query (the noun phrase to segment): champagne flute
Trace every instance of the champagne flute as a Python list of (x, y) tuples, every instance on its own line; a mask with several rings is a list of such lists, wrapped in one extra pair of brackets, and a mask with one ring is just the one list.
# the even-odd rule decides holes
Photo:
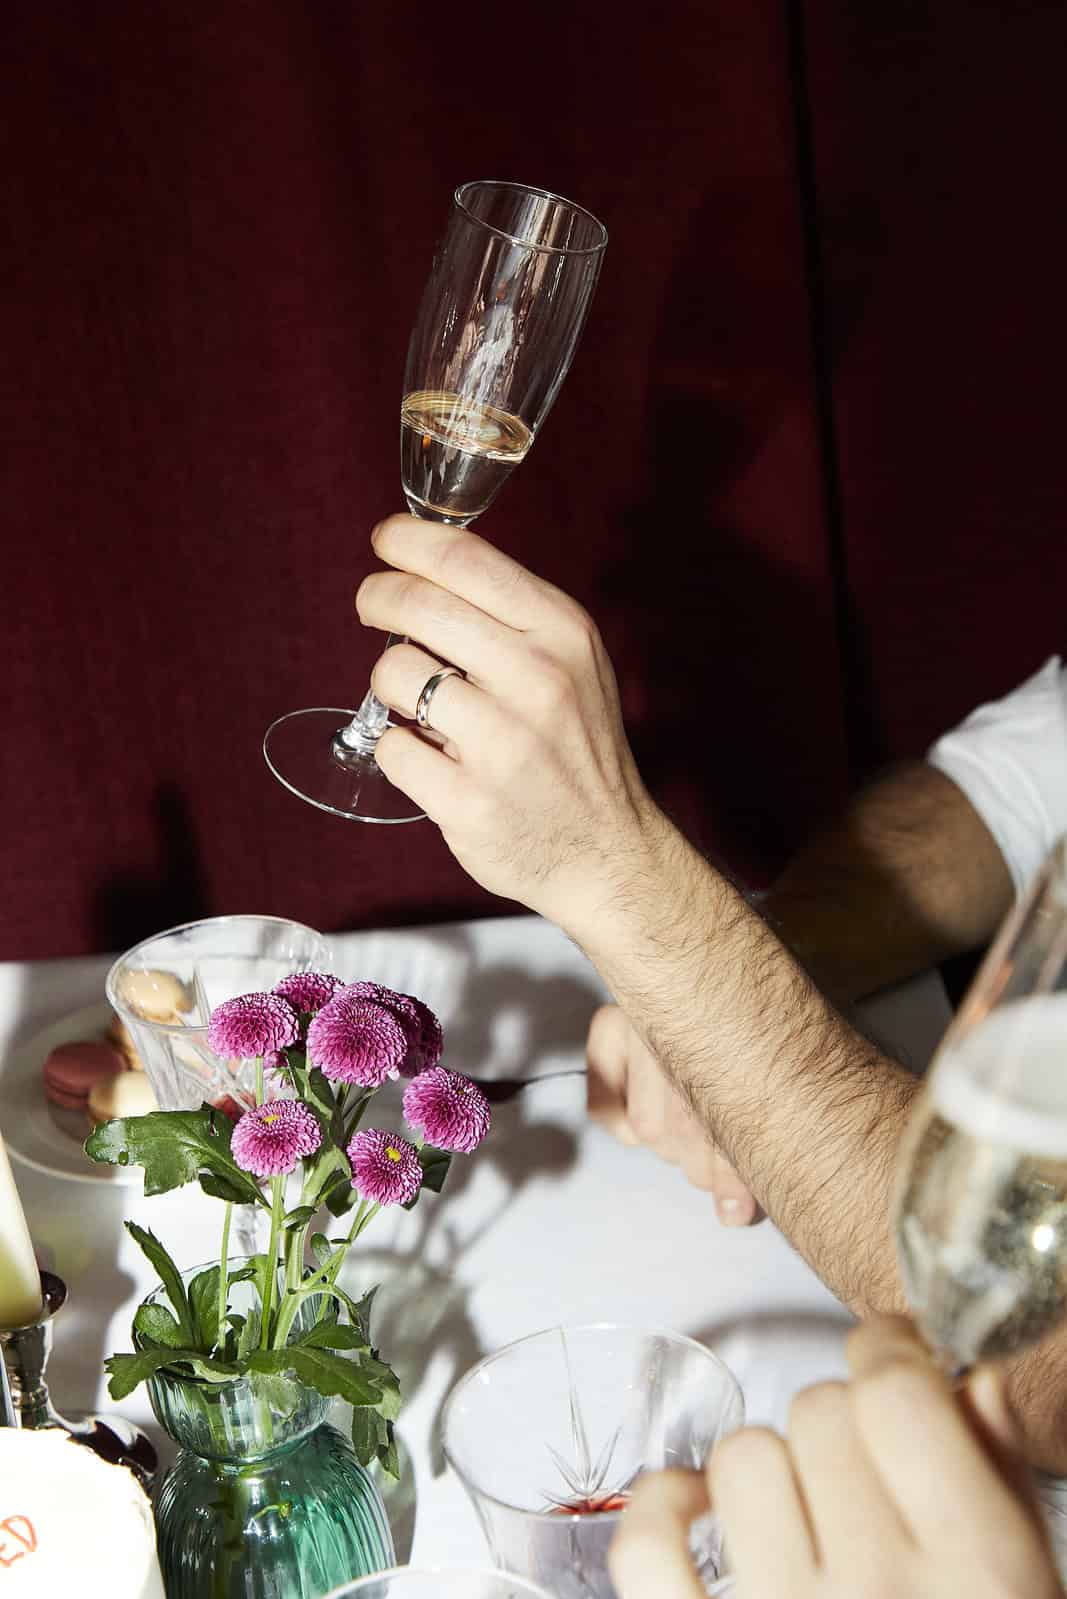
[[(606, 230), (588, 211), (550, 192), (509, 183), (481, 181), (462, 185), (454, 195), (448, 226), (437, 252), (409, 343), (401, 411), (401, 466), (404, 495), (413, 515), (464, 529), (485, 510), (531, 446), (569, 369), (597, 280), (607, 240)], [(273, 774), (298, 797), (339, 817), (367, 822), (398, 823), (421, 819), (419, 809), (384, 777), (373, 754), (388, 721), (387, 708), (369, 691), (357, 711), (321, 707), (289, 713), (272, 723), (264, 739), (264, 756)]]
[(905, 1288), (920, 1331), (945, 1368), (958, 1376), (982, 1359), (1008, 1356), (1040, 1340), (1067, 1312), (1067, 841), (1058, 843), (1027, 894), (1009, 914), (936, 1055), (902, 1147), (896, 1199), (896, 1238)]

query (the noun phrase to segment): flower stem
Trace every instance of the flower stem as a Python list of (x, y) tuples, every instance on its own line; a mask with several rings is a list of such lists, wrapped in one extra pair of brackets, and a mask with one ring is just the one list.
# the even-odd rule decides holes
[(264, 1071), (263, 1060), (261, 1055), (256, 1058), (256, 1086), (255, 1090), (257, 1107), (262, 1105), (265, 1100)]
[(216, 1346), (220, 1348), (225, 1338), (225, 1325), (228, 1289), (228, 1262), (229, 1240), (233, 1206), (231, 1202), (226, 1202), (225, 1206), (221, 1246)]
[(279, 1315), (279, 1326), (274, 1347), (283, 1347), (301, 1302), (312, 1294), (320, 1293), (324, 1294), (324, 1304), (317, 1319), (321, 1320), (328, 1291), (334, 1284), (351, 1246), (382, 1207), (377, 1202), (368, 1206), (367, 1201), (360, 1201), (349, 1233), (335, 1259), (301, 1282), (299, 1286), (287, 1296), (287, 1302)]
[(272, 1197), (270, 1239), (267, 1254), (268, 1267), (264, 1277), (261, 1338), (261, 1348), (265, 1350), (269, 1347), (269, 1325), (277, 1267), (277, 1256), (280, 1227), (284, 1212), (285, 1174), (278, 1174), (271, 1179)]

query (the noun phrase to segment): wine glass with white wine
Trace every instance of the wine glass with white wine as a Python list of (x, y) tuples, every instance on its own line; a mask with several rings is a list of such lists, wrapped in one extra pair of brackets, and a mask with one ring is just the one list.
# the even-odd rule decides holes
[[(404, 495), (414, 516), (464, 528), (483, 512), (532, 445), (569, 369), (595, 288), (607, 240), (606, 230), (587, 210), (546, 191), (503, 182), (475, 182), (462, 185), (454, 195), (448, 226), (437, 251), (409, 344), (401, 411), (401, 466)], [(386, 707), (369, 691), (357, 710), (321, 707), (289, 713), (272, 723), (264, 739), (264, 755), (275, 777), (301, 798), (344, 819), (395, 824), (420, 819), (423, 813), (381, 773), (373, 753), (389, 721)]]
[(947, 1370), (960, 1375), (980, 1360), (1007, 1356), (1038, 1341), (1067, 1314), (1067, 841), (1058, 843), (1028, 893), (1009, 914), (936, 1055), (903, 1143), (897, 1189), (896, 1238), (904, 1285), (920, 1331)]

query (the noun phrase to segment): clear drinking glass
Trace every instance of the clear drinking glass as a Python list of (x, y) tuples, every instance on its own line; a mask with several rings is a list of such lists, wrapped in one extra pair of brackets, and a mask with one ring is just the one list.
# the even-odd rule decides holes
[[(551, 1329), (523, 1339), (482, 1360), (461, 1379), (447, 1399), (443, 1415), (443, 1451), (471, 1497), (497, 1564), (542, 1583), (558, 1599), (615, 1599), (606, 1556), (634, 1481), (641, 1473), (671, 1467), (699, 1469), (718, 1440), (741, 1425), (744, 1407), (740, 1389), (728, 1368), (700, 1343), (669, 1332), (603, 1324)], [(720, 1576), (721, 1538), (717, 1518), (709, 1514), (694, 1524), (690, 1548), (701, 1580), (709, 1584)]]
[[(553, 403), (571, 363), (595, 287), (607, 241), (606, 230), (588, 211), (552, 193), (511, 183), (482, 181), (464, 184), (455, 193), (445, 235), (439, 245), (410, 340), (401, 409), (401, 465), (403, 490), (412, 515), (462, 528), (483, 512), (530, 448)], [(290, 713), (273, 722), (264, 739), (264, 755), (274, 775), (297, 796), (342, 818), (393, 824), (420, 819), (422, 813), (383, 776), (373, 756), (387, 723), (387, 708), (369, 691), (358, 711), (322, 707)]]
[(326, 1599), (553, 1599), (552, 1595), (517, 1576), (497, 1570), (401, 1567), (359, 1580), (329, 1594)]
[[(161, 1110), (192, 1110), (207, 1102), (234, 1118), (255, 1104), (256, 1068), (253, 1062), (218, 1057), (207, 1043), (210, 1012), (221, 1002), (245, 993), (267, 991), (292, 971), (329, 970), (330, 948), (321, 934), (299, 922), (270, 916), (232, 915), (192, 922), (152, 935), (120, 956), (106, 974), (107, 999), (128, 1030)], [(265, 1244), (263, 1213), (255, 1206), (235, 1207), (235, 1242), (250, 1255)]]
[(1058, 843), (1031, 888), (1006, 919), (936, 1055), (902, 1147), (896, 1199), (896, 1235), (903, 1280), (919, 1329), (948, 1371), (962, 1372), (981, 1359), (1006, 1356), (1039, 1340), (1062, 1319), (1067, 1308), (1067, 843)]
[(303, 924), (278, 917), (233, 914), (189, 923), (153, 935), (119, 957), (108, 972), (105, 985), (108, 1001), (128, 1028), (161, 1110), (196, 1109), (205, 1101), (227, 1109), (247, 1109), (255, 1104), (255, 1068), (252, 1062), (222, 1059), (209, 1048), (207, 1034), (211, 1011), (224, 1001), (245, 993), (268, 991), (290, 972), (329, 969), (329, 946), (321, 934)]

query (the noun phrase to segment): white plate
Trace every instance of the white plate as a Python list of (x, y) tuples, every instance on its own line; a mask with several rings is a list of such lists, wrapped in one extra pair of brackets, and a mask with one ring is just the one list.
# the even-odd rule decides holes
[(7, 1054), (0, 1066), (0, 1118), (5, 1144), (11, 1156), (39, 1172), (78, 1181), (140, 1184), (144, 1178), (140, 1168), (98, 1164), (90, 1160), (76, 1140), (63, 1132), (51, 1117), (45, 1096), (41, 1068), (51, 1050), (62, 1043), (102, 1037), (113, 1013), (105, 1001), (75, 1010), (26, 1038)]

